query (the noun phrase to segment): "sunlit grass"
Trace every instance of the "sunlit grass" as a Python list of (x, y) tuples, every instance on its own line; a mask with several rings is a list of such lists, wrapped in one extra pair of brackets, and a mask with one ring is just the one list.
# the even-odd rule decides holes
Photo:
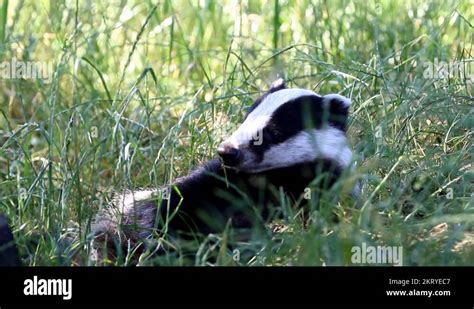
[[(327, 204), (315, 205), (310, 222), (304, 227), (296, 211), (282, 199), (284, 217), (278, 225), (282, 228), (256, 232), (250, 240), (236, 239), (231, 231), (209, 236), (199, 244), (172, 244), (181, 247), (157, 258), (142, 256), (141, 263), (167, 265), (197, 264), (244, 265), (351, 265), (350, 248), (363, 243), (404, 246), (404, 265), (470, 265), (474, 259), (474, 223), (472, 149), (474, 64), (473, 59), (473, 36), (474, 7), (471, 1), (392, 1), (351, 3), (344, 1), (228, 1), (223, 4), (219, 1), (108, 1), (70, 1), (27, 1), (3, 1), (0, 17), (1, 60), (8, 63), (13, 57), (23, 61), (54, 62), (50, 84), (40, 79), (3, 79), (0, 83), (2, 94), (0, 109), (0, 210), (9, 216), (25, 265), (85, 265), (89, 264), (90, 225), (98, 209), (108, 202), (113, 191), (167, 184), (213, 156), (217, 145), (232, 128), (223, 131), (223, 124), (240, 124), (245, 107), (278, 76), (284, 77), (290, 86), (309, 88), (321, 94), (336, 92), (352, 98), (349, 134), (357, 160), (356, 175), (365, 182), (359, 208), (350, 200), (340, 200), (335, 207), (332, 197), (344, 190), (344, 182), (328, 194)], [(436, 59), (450, 63), (468, 62), (471, 73), (426, 76), (427, 65)], [(232, 259), (237, 251), (241, 254), (239, 260)], [(115, 265), (125, 264), (122, 258)]]

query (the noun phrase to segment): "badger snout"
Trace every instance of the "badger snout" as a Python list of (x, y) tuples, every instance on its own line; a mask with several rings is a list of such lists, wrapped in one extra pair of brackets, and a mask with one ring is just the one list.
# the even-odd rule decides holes
[(239, 164), (241, 157), (241, 151), (237, 148), (231, 145), (224, 143), (220, 145), (219, 145), (217, 149), (218, 154), (222, 159), (225, 165), (233, 167), (237, 166)]

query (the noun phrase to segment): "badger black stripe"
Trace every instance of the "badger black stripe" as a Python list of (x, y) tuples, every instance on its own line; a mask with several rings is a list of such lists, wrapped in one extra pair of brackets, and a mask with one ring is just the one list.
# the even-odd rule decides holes
[(262, 131), (263, 142), (260, 146), (250, 142), (249, 146), (256, 155), (258, 160), (263, 160), (263, 155), (268, 149), (277, 144), (282, 143), (302, 131), (310, 129), (319, 129), (328, 124), (345, 132), (348, 113), (348, 108), (344, 106), (343, 102), (332, 98), (327, 109), (323, 103), (324, 98), (316, 95), (311, 95), (307, 96), (303, 96), (287, 102), (276, 109), (272, 115), (270, 120)]

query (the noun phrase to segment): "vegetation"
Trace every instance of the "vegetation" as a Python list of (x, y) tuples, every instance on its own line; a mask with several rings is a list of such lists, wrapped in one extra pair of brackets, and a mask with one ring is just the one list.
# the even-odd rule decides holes
[[(473, 138), (474, 6), (472, 1), (319, 1), (285, 0), (264, 1), (134, 1), (61, 1), (3, 0), (0, 11), (1, 96), (0, 101), (0, 212), (8, 214), (24, 265), (90, 265), (91, 224), (98, 210), (110, 200), (114, 191), (167, 184), (215, 155), (216, 145), (241, 122), (245, 109), (278, 76), (284, 77), (290, 87), (310, 88), (321, 94), (339, 93), (352, 99), (349, 134), (358, 167), (319, 202), (313, 201), (310, 221), (303, 224), (298, 211), (282, 197), (283, 218), (270, 224), (267, 230), (254, 232), (249, 239), (239, 240), (230, 229), (218, 235), (203, 235), (200, 244), (173, 243), (177, 248), (157, 257), (145, 253), (139, 260), (144, 265), (351, 265), (351, 247), (362, 245), (403, 246), (403, 265), (472, 265), (474, 258)], [(357, 178), (365, 183), (359, 201), (339, 197)], [(14, 61), (43, 68), (44, 75), (30, 71), (8, 74), (8, 66), (18, 67)], [(131, 261), (125, 256), (109, 263), (126, 266)]]

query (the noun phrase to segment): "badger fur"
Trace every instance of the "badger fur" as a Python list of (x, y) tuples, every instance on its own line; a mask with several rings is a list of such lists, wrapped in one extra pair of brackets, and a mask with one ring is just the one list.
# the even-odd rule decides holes
[(228, 223), (237, 228), (247, 228), (264, 222), (278, 204), (278, 195), (280, 191), (296, 201), (308, 186), (319, 174), (326, 173), (324, 187), (329, 187), (336, 181), (343, 171), (351, 165), (352, 153), (347, 144), (346, 130), (350, 99), (336, 94), (321, 96), (307, 89), (288, 89), (280, 78), (273, 83), (270, 89), (251, 106), (241, 126), (217, 148), (218, 157), (209, 161), (186, 176), (178, 179), (168, 187), (126, 192), (116, 196), (110, 205), (99, 213), (92, 228), (97, 248), (105, 244), (112, 253), (116, 245), (124, 247), (145, 239), (156, 233), (165, 233), (188, 235), (194, 232), (205, 234), (223, 231)]

